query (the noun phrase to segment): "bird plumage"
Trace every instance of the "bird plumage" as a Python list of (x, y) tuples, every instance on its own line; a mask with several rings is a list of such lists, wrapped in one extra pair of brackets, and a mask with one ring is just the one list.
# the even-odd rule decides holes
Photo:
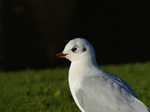
[(68, 43), (65, 47), (63, 52), (62, 53), (65, 57), (71, 61), (71, 65), (69, 71), (69, 84), (72, 95), (76, 103), (82, 112), (149, 112), (147, 107), (139, 100), (137, 99), (136, 95), (129, 85), (127, 83), (117, 76), (109, 73), (105, 71), (99, 67), (96, 61), (95, 54), (94, 50), (92, 46), (87, 40), (81, 38), (77, 38), (68, 42)]

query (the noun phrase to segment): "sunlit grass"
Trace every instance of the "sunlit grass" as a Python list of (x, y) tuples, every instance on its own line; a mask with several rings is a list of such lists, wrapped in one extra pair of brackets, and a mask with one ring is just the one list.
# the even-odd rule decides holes
[[(57, 69), (35, 70), (30, 70), (15, 72), (0, 72), (0, 111), (3, 112), (80, 112), (73, 100), (71, 95), (70, 92), (68, 84), (68, 68), (55, 68)], [(134, 64), (112, 65), (102, 66), (100, 67), (109, 72), (117, 75), (123, 79), (130, 84), (133, 89), (136, 93), (140, 100), (144, 102), (149, 108), (150, 106), (150, 101), (149, 103), (150, 97), (150, 63), (134, 63)]]

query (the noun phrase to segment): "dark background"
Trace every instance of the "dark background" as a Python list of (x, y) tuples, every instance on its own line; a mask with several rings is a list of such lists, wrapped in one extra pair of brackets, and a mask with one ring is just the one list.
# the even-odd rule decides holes
[(40, 0), (37, 1), (33, 0), (4, 0), (0, 2), (1, 9), (0, 26), (0, 69), (4, 71), (16, 70), (20, 70), (29, 68), (34, 69), (39, 69), (68, 66), (69, 65), (69, 61), (63, 59), (55, 60), (51, 60), (51, 56), (62, 51), (64, 47), (69, 40), (77, 37), (81, 37), (86, 39), (92, 44), (95, 49), (97, 57), (98, 64), (119, 64), (123, 63), (144, 62), (150, 61), (150, 0), (130, 0), (130, 2), (123, 0), (87, 1), (89, 0)]

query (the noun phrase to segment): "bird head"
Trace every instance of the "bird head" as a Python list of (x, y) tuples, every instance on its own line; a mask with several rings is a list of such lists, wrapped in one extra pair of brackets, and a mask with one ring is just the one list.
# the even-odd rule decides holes
[(86, 40), (82, 38), (76, 38), (74, 39), (69, 41), (66, 45), (63, 51), (63, 52), (57, 54), (53, 57), (54, 59), (59, 58), (66, 58), (72, 62), (80, 60), (90, 59), (88, 60), (93, 59), (95, 59), (95, 53), (93, 48), (91, 44)]

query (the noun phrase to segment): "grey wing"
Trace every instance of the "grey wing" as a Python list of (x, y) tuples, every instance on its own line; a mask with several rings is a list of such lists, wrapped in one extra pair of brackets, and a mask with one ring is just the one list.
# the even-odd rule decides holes
[(143, 103), (133, 96), (125, 89), (117, 83), (110, 79), (106, 77), (94, 77), (90, 78), (87, 78), (83, 80), (79, 89), (77, 90), (76, 91), (76, 96), (80, 105), (84, 111), (85, 112), (148, 112), (147, 108)]

